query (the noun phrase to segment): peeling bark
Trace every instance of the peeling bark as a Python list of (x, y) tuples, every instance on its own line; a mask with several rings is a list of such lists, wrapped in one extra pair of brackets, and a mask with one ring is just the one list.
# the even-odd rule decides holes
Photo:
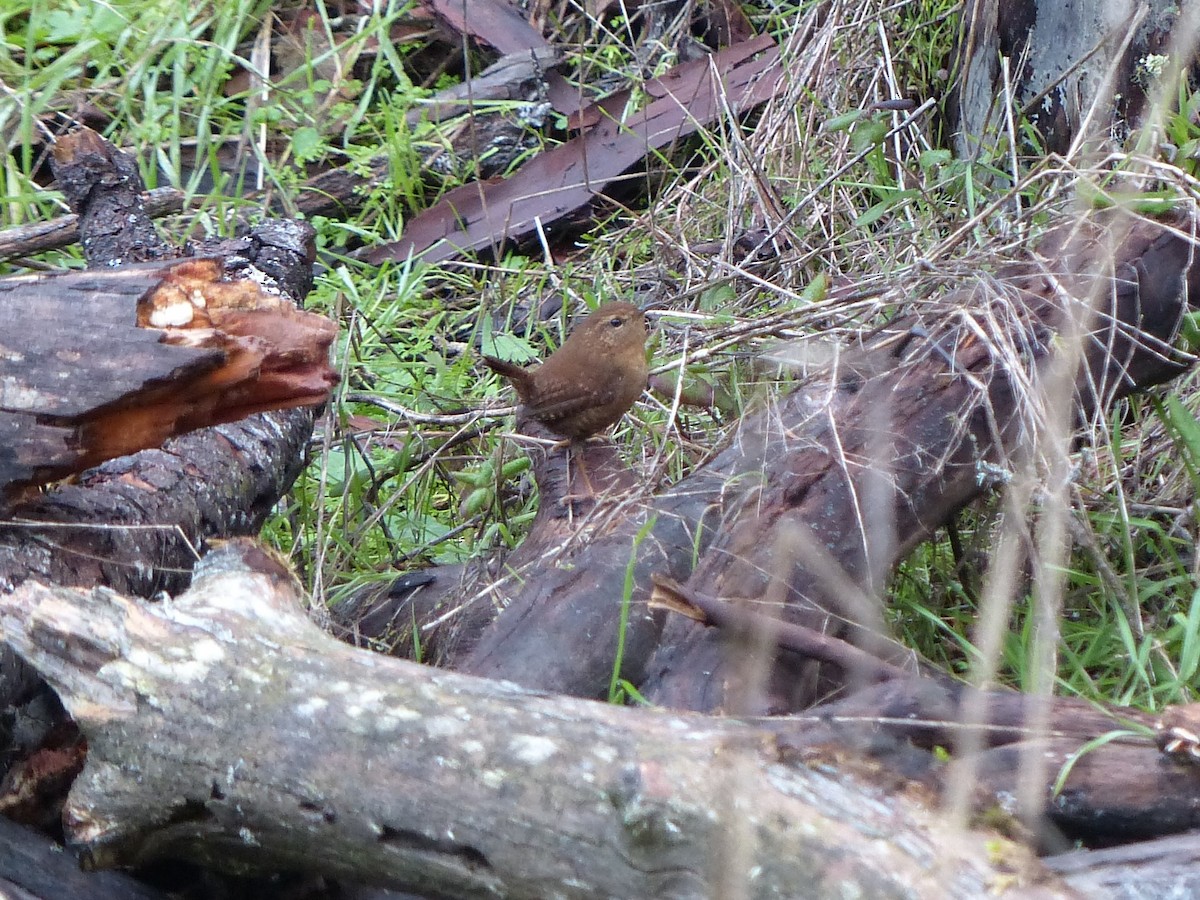
[[(1173, 58), (1187, 65), (1189, 54), (1194, 56), (1195, 22), (1187, 19), (1187, 5), (1168, 0), (1081, 0), (1070, 4), (1041, 0), (972, 0), (966, 5), (956, 63), (960, 73), (951, 108), (958, 125), (958, 156), (972, 158), (995, 147), (996, 135), (1005, 131), (1003, 105), (1010, 94), (1019, 121), (1028, 118), (1040, 132), (1040, 152), (1066, 154), (1074, 141), (1101, 142), (1114, 134), (1123, 137), (1144, 118), (1149, 101)], [(1002, 64), (1006, 59), (1011, 64), (1007, 77)]]

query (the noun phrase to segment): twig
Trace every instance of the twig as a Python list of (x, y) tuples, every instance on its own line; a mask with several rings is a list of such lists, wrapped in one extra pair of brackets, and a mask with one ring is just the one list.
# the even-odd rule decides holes
[(650, 609), (665, 609), (717, 627), (744, 630), (753, 629), (758, 630), (769, 629), (778, 647), (807, 657), (834, 665), (846, 672), (853, 672), (872, 681), (884, 681), (910, 677), (911, 673), (900, 667), (884, 661), (843, 640), (819, 633), (809, 628), (738, 608), (727, 602), (687, 588), (666, 576), (652, 575), (653, 589), (648, 605)]

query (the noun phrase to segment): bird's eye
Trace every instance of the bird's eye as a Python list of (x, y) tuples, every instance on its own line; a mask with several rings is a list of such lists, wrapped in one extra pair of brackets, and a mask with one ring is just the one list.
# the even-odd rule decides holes
[(618, 317), (615, 317), (609, 320), (609, 325), (615, 328), (624, 325), (624, 320)]

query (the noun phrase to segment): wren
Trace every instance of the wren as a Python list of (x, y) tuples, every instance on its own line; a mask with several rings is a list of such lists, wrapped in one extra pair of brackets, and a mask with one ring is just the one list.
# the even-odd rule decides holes
[(645, 313), (632, 303), (616, 301), (603, 304), (583, 319), (559, 349), (537, 366), (526, 368), (488, 356), (484, 357), (487, 365), (512, 383), (521, 402), (523, 413), (543, 424), (550, 431), (572, 441), (581, 441), (613, 425), (630, 409), (646, 387), (649, 371), (645, 350), (647, 329)]

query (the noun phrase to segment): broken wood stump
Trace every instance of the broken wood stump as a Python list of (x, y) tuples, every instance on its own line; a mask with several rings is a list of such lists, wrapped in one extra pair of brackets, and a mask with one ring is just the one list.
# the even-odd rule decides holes
[[(15, 346), (11, 330), (1, 335), (3, 376), (0, 387), (0, 468), (9, 484), (0, 483), (0, 593), (31, 577), (62, 584), (105, 585), (141, 596), (183, 589), (204, 538), (254, 533), (300, 470), (313, 419), (307, 410), (268, 413), (231, 423), (233, 410), (293, 405), (285, 395), (306, 403), (318, 402), (332, 382), (320, 347), (327, 347), (332, 324), (292, 309), (311, 288), (315, 233), (304, 223), (264, 222), (230, 239), (199, 245), (199, 257), (186, 262), (150, 228), (122, 229), (129, 215), (142, 224), (147, 200), (134, 166), (98, 136), (82, 130), (56, 157), (55, 171), (70, 183), (92, 270), (0, 281), (5, 325), (19, 326), (25, 343)], [(43, 492), (23, 489), (97, 461), (108, 453), (135, 449), (130, 436), (155, 439), (218, 420), (228, 424), (170, 439), (165, 447), (120, 456), (90, 470), (76, 483), (61, 483)], [(11, 705), (29, 693), (28, 673), (7, 650), (0, 654), (0, 703)], [(123, 271), (111, 266), (143, 252), (159, 261)], [(30, 313), (46, 295), (57, 296), (43, 322)], [(45, 374), (30, 367), (29, 348), (40, 348)], [(263, 340), (263, 315), (282, 324), (268, 329), (278, 340)], [(156, 362), (138, 372), (134, 360)], [(116, 210), (116, 220), (93, 211)]]
[(337, 326), (323, 317), (297, 309), (291, 301), (266, 293), (252, 280), (222, 281), (223, 263), (214, 259), (190, 259), (92, 271), (0, 279), (0, 317), (7, 325), (0, 339), (0, 495), (14, 496), (17, 489), (64, 477), (109, 459), (161, 445), (169, 437), (268, 410), (324, 403), (337, 379), (327, 357)]

